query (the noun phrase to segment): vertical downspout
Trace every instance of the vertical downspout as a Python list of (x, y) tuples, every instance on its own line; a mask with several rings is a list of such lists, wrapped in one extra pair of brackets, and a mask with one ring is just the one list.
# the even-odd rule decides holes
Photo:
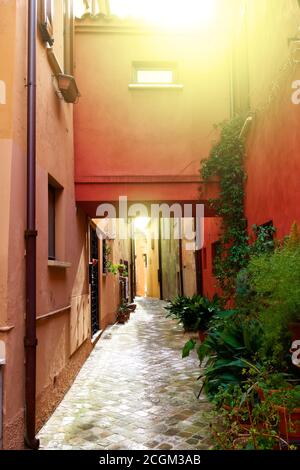
[(26, 242), (26, 309), (25, 332), (25, 444), (32, 449), (38, 449), (39, 443), (35, 436), (36, 406), (36, 349), (37, 345), (36, 328), (36, 240), (37, 236), (36, 225), (36, 63), (37, 9), (36, 0), (28, 0), (28, 39), (27, 106), (27, 226), (25, 234)]

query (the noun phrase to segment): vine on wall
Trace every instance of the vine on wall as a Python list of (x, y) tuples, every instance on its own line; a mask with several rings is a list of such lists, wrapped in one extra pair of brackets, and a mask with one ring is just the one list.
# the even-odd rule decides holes
[(229, 121), (226, 121), (215, 127), (220, 128), (220, 139), (211, 149), (209, 157), (202, 162), (201, 173), (204, 181), (208, 181), (211, 176), (215, 176), (219, 178), (220, 183), (220, 193), (219, 198), (210, 200), (211, 207), (215, 210), (217, 216), (222, 217), (222, 228), (217, 251), (214, 262), (214, 274), (218, 281), (219, 286), (222, 290), (225, 298), (228, 298), (234, 293), (236, 276), (239, 271), (248, 264), (248, 243), (247, 224), (244, 214), (244, 186), (246, 174), (244, 168), (244, 162), (245, 148), (243, 140), (239, 137), (244, 121), (243, 117), (238, 116)]

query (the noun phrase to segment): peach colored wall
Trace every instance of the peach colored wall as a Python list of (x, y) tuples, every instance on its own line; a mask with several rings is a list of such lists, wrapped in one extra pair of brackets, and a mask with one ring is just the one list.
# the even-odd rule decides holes
[(150, 221), (147, 241), (148, 257), (147, 282), (147, 296), (155, 298), (160, 298), (160, 288), (158, 275), (159, 267), (159, 248), (157, 236), (158, 232), (158, 218)]
[[(204, 243), (202, 251), (202, 262), (203, 284), (203, 294), (210, 298), (219, 290), (215, 287), (217, 282), (213, 274), (212, 244), (219, 239), (221, 221), (217, 218), (205, 218), (205, 232)], [(204, 261), (204, 250), (206, 250), (206, 268)]]
[[(294, 45), (288, 45), (288, 38), (296, 37), (299, 32), (300, 9), (297, 0), (278, 0), (276, 9), (272, 8), (272, 0), (263, 0), (252, 5), (249, 9), (248, 29), (249, 33), (249, 47), (250, 99), (252, 109), (256, 110), (255, 119), (247, 143), (247, 151), (246, 168), (248, 176), (246, 187), (246, 203), (245, 207), (249, 228), (254, 224), (262, 224), (272, 220), (277, 229), (277, 237), (282, 238), (289, 233), (291, 225), (295, 219), (300, 221), (300, 188), (299, 184), (300, 168), (299, 149), (300, 145), (299, 126), (300, 105), (293, 104), (291, 99), (293, 91), (292, 86), (293, 81), (300, 79), (300, 66), (292, 62)], [(260, 47), (256, 47), (259, 41)]]
[[(100, 291), (99, 290), (100, 298), (100, 328), (103, 329), (108, 325), (113, 324), (116, 320), (116, 316), (120, 303), (120, 298), (119, 275), (110, 273), (105, 274), (101, 273), (103, 256), (102, 249), (102, 242), (99, 242), (100, 252), (99, 281)], [(130, 253), (130, 240), (123, 240), (117, 239), (115, 240), (110, 240), (109, 244), (111, 249), (111, 252), (109, 256), (110, 261), (115, 264), (120, 263), (120, 260), (125, 260), (129, 262), (129, 275), (131, 274)], [(130, 285), (129, 287), (129, 294), (130, 292)]]
[(189, 296), (196, 294), (197, 288), (196, 282), (195, 267), (195, 256), (194, 251), (185, 249), (186, 242), (183, 239), (182, 254), (182, 264), (183, 264), (182, 268), (183, 282), (183, 291), (184, 295)]
[[(198, 199), (199, 160), (208, 153), (212, 125), (228, 116), (229, 110), (229, 67), (226, 37), (222, 22), (212, 31), (201, 32), (197, 35), (187, 34), (170, 34), (163, 32), (150, 32), (139, 26), (135, 27), (125, 22), (114, 20), (107, 21), (88, 18), (77, 23), (76, 46), (76, 76), (83, 96), (75, 110), (75, 140), (76, 158), (75, 173), (78, 201), (110, 200), (115, 200), (117, 194), (127, 194), (136, 199), (176, 200), (189, 194), (191, 199)], [(179, 82), (184, 85), (184, 90), (128, 90), (128, 84), (132, 82), (133, 61), (150, 61), (173, 61), (178, 63)], [(130, 175), (143, 177), (153, 177), (170, 175), (174, 177), (194, 176), (198, 179), (192, 184), (177, 184), (143, 185), (120, 184)], [(102, 186), (97, 180), (110, 175), (116, 182), (119, 175), (124, 179), (118, 183)]]
[[(0, 1), (0, 52), (2, 57), (0, 67), (0, 80), (5, 80), (6, 90), (6, 104), (0, 106), (0, 144), (1, 166), (0, 178), (1, 196), (0, 200), (1, 218), (1, 228), (0, 243), (1, 247), (0, 272), (0, 340), (4, 340), (6, 344), (6, 364), (3, 368), (4, 372), (3, 413), (3, 448), (17, 448), (23, 446), (23, 398), (24, 360), (23, 349), (24, 327), (23, 323), (24, 315), (24, 237), (25, 219), (24, 206), (25, 184), (25, 173), (24, 134), (20, 120), (22, 119), (24, 102), (21, 95), (27, 93), (24, 85), (25, 69), (24, 50), (19, 47), (22, 43), (22, 38), (26, 37), (25, 23), (23, 23), (25, 5), (15, 1)], [(5, 332), (5, 327), (12, 328)], [(16, 81), (16, 73), (20, 77)]]
[[(0, 80), (5, 80), (7, 103), (0, 106), (0, 153), (1, 157), (0, 190), (1, 227), (0, 244), (0, 339), (6, 342), (6, 364), (4, 368), (4, 448), (19, 448), (23, 447), (24, 401), (24, 348), (25, 280), (24, 233), (26, 222), (26, 89), (24, 82), (26, 75), (26, 48), (27, 2), (14, 0), (6, 1), (0, 0), (0, 49), (2, 59), (0, 65)], [(44, 45), (38, 39), (37, 48), (37, 225), (38, 230), (37, 249), (37, 317), (71, 305), (72, 297), (88, 294), (86, 216), (80, 209), (76, 209), (74, 193), (73, 138), (73, 106), (60, 101), (55, 92), (53, 74), (48, 63)], [(39, 342), (37, 350), (37, 385), (38, 427), (46, 419), (70, 384), (91, 348), (89, 339), (70, 359), (70, 312), (68, 310), (37, 323), (37, 333)], [(58, 254), (61, 260), (71, 262), (71, 267), (64, 270), (48, 266), (48, 217), (47, 213), (48, 199), (48, 174), (52, 175), (64, 188), (60, 204), (60, 226), (57, 233)], [(3, 327), (13, 326), (9, 332), (5, 332)], [(56, 36), (57, 43), (62, 40)], [(42, 402), (48, 406), (39, 406)]]
[(141, 238), (136, 239), (135, 243), (136, 263), (136, 290), (137, 296), (141, 296), (143, 297), (147, 295), (147, 290), (148, 282), (147, 275), (148, 269), (145, 265), (144, 254), (148, 256), (147, 237)]

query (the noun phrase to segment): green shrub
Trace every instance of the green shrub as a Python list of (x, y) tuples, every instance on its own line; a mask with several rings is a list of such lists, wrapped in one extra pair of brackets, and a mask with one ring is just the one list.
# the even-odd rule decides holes
[[(197, 353), (201, 364), (205, 358), (208, 358), (203, 372), (199, 378), (203, 378), (203, 388), (209, 399), (213, 400), (216, 394), (221, 390), (225, 390), (234, 385), (239, 385), (248, 379), (249, 374), (254, 370), (258, 374), (260, 365), (257, 362), (257, 351), (261, 348), (262, 342), (262, 331), (260, 323), (258, 320), (241, 316), (238, 311), (231, 310), (215, 315), (213, 323), (209, 330), (206, 340), (197, 348)], [(196, 341), (190, 340), (185, 345), (182, 352), (182, 357), (187, 357), (192, 350), (196, 348)]]
[(255, 294), (255, 305), (263, 324), (264, 332), (264, 345), (262, 349), (263, 357), (268, 358), (279, 365), (284, 364), (289, 358), (290, 337), (289, 326), (291, 322), (300, 320), (300, 244), (292, 245), (288, 242), (284, 246), (276, 249), (273, 254), (264, 254), (254, 258), (250, 261), (248, 269), (250, 277), (250, 288)]
[(187, 331), (196, 331), (200, 329), (206, 329), (213, 316), (219, 309), (219, 300), (217, 296), (214, 297), (212, 301), (205, 297), (195, 295), (191, 297), (183, 296), (178, 296), (165, 307), (168, 312), (167, 317), (172, 317), (178, 320), (178, 323), (182, 324), (186, 332)]

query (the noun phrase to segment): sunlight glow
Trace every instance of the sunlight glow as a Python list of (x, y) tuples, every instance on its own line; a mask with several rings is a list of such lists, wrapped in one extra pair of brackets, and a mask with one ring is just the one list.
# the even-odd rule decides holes
[(148, 225), (150, 221), (150, 218), (148, 217), (138, 217), (134, 219), (134, 225), (135, 229), (140, 230), (145, 232)]
[(137, 83), (162, 83), (171, 84), (173, 81), (173, 71), (171, 70), (137, 70)]
[(216, 11), (216, 4), (217, 0), (110, 0), (110, 7), (111, 13), (122, 18), (135, 18), (162, 27), (178, 29), (188, 29), (208, 25), (215, 19)]

